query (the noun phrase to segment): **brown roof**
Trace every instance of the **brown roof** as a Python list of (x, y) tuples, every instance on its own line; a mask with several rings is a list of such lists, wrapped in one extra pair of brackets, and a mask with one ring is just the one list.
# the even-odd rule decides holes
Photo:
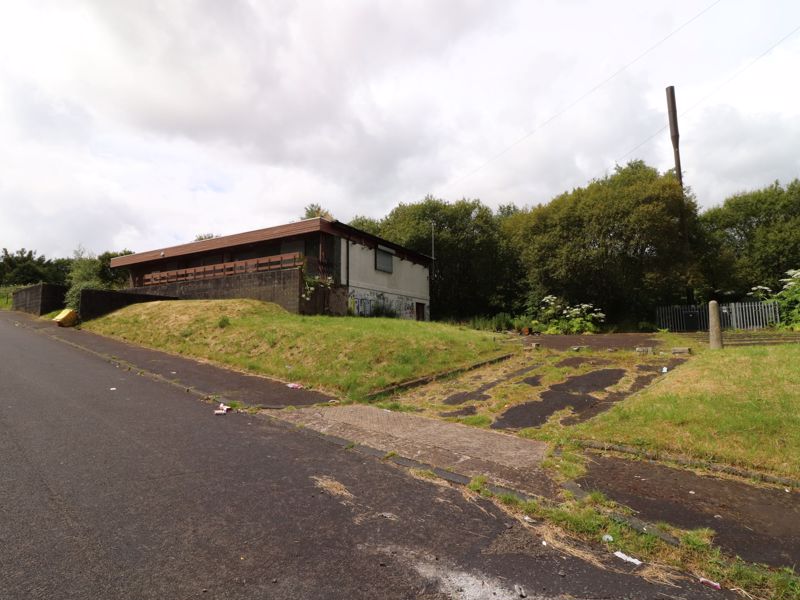
[(419, 253), (337, 221), (329, 221), (319, 217), (293, 223), (225, 236), (132, 254), (111, 259), (111, 268), (124, 267), (159, 260), (223, 249), (293, 236), (317, 232), (324, 232), (340, 236), (357, 242), (382, 245), (394, 250), (402, 257), (427, 266), (431, 261), (430, 257)]

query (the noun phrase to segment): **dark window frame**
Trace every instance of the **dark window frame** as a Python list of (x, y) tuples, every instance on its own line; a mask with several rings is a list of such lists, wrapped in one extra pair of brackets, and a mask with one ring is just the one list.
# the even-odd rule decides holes
[[(375, 270), (387, 273), (393, 273), (393, 265), (394, 253), (380, 246), (375, 248)], [(388, 267), (384, 264), (382, 265), (379, 259), (379, 256), (384, 257), (388, 257)]]

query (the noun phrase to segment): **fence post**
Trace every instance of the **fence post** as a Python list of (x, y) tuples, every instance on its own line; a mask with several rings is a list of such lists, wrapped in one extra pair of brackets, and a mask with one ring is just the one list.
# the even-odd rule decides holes
[(716, 300), (712, 300), (708, 303), (709, 317), (709, 347), (713, 350), (722, 349), (723, 345), (720, 320), (719, 305)]

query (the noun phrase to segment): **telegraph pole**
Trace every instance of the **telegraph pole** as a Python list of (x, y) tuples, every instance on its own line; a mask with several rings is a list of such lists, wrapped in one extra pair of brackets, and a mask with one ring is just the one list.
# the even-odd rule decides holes
[[(668, 86), (666, 90), (667, 106), (670, 134), (673, 150), (676, 176), (682, 191), (684, 189), (680, 156), (679, 143), (679, 133), (677, 112), (674, 86)], [(684, 259), (688, 258), (689, 248), (689, 244), (685, 208), (685, 197), (682, 202), (680, 213), (680, 219), (681, 235), (683, 239), (683, 243)], [(685, 290), (687, 304), (691, 305), (694, 304), (694, 291), (691, 287), (687, 286)]]
[(674, 86), (670, 86), (666, 88), (667, 104), (670, 133), (673, 148), (675, 167), (675, 172), (679, 183), (682, 189), (683, 185), (679, 146), (679, 134)]

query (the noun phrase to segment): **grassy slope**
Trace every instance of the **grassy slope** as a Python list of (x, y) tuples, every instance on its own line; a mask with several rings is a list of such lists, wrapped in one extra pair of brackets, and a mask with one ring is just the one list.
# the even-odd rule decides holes
[[(288, 313), (276, 305), (252, 300), (210, 300), (157, 302), (134, 305), (83, 325), (86, 329), (146, 346), (205, 359), (281, 379), (300, 382), (358, 399), (367, 393), (400, 381), (468, 364), (503, 352), (497, 335), (447, 325), (377, 318), (301, 316)], [(231, 323), (224, 327), (224, 316)]]
[(730, 348), (717, 352), (704, 352), (656, 384), (594, 419), (570, 429), (569, 435), (576, 438), (587, 438), (659, 449), (800, 477), (800, 344), (791, 345)]

